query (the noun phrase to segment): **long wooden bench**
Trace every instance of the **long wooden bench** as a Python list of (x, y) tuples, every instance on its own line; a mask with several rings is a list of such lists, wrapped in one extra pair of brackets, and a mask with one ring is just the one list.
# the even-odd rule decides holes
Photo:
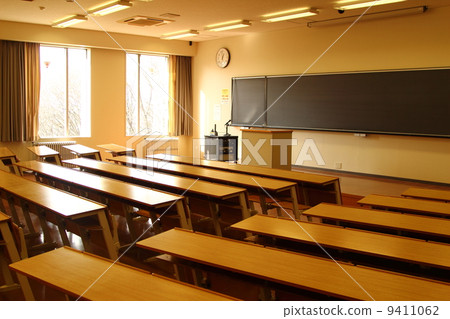
[[(116, 246), (113, 239), (107, 217), (106, 206), (90, 200), (84, 199), (39, 183), (5, 172), (0, 171), (0, 191), (4, 197), (8, 199), (10, 209), (14, 210), (15, 204), (20, 205), (26, 217), (30, 213), (36, 214), (39, 218), (45, 241), (47, 243), (53, 242), (51, 234), (46, 222), (48, 220), (55, 224), (58, 228), (61, 239), (64, 245), (71, 246), (66, 231), (66, 225), (71, 222), (76, 224), (81, 229), (79, 233), (87, 250), (90, 246), (89, 235), (85, 232), (92, 223), (96, 226), (101, 233), (105, 243), (108, 254), (111, 259), (116, 259), (118, 255)], [(20, 224), (17, 214), (12, 215), (15, 223)], [(0, 208), (4, 210), (4, 206)]]
[(72, 145), (62, 146), (67, 149), (78, 157), (86, 158), (90, 158), (101, 161), (101, 158), (100, 151), (80, 144), (75, 144), (73, 145)]
[[(126, 217), (132, 240), (133, 242), (138, 236), (133, 226), (133, 207), (139, 208), (148, 211), (153, 212), (170, 209), (173, 206), (176, 210), (180, 220), (180, 227), (192, 229), (190, 219), (186, 217), (187, 207), (184, 197), (120, 181), (59, 166), (35, 161), (18, 162), (16, 165), (22, 169), (32, 171), (36, 174), (36, 177), (39, 181), (50, 180), (54, 186), (61, 186), (65, 190), (70, 192), (81, 193), (86, 197), (98, 195), (102, 197), (102, 202), (108, 204), (111, 200), (115, 200), (123, 204), (122, 216)], [(156, 220), (156, 216), (154, 213), (151, 219)]]
[(236, 300), (234, 298), (157, 275), (120, 263), (113, 263), (109, 260), (87, 253), (82, 252), (66, 247), (62, 248), (11, 264), (10, 268), (19, 274), (30, 278), (70, 296), (78, 300), (107, 301), (223, 301)]
[(213, 221), (216, 234), (221, 236), (222, 232), (219, 222), (219, 213), (226, 213), (219, 207), (233, 207), (239, 209), (243, 219), (250, 217), (248, 194), (246, 189), (242, 188), (225, 185), (184, 177), (154, 172), (148, 172), (134, 168), (83, 158), (68, 160), (63, 162), (77, 166), (89, 172), (144, 186), (151, 187), (168, 191), (172, 193), (182, 194), (189, 199), (194, 198), (206, 202)]
[(450, 190), (425, 189), (423, 188), (412, 187), (404, 191), (401, 195), (408, 198), (412, 198), (425, 199), (441, 201), (446, 202), (450, 202)]
[(330, 176), (294, 171), (289, 171), (281, 169), (263, 167), (257, 166), (245, 165), (228, 162), (212, 161), (189, 157), (165, 154), (156, 154), (146, 156), (155, 160), (172, 162), (175, 163), (192, 165), (240, 173), (249, 174), (257, 176), (280, 179), (295, 182), (297, 183), (299, 192), (298, 196), (299, 200), (302, 204), (312, 206), (322, 202), (328, 202), (342, 204), (342, 197), (339, 178)]
[(130, 148), (129, 148), (115, 144), (103, 144), (101, 145), (96, 145), (99, 147), (106, 150), (106, 152), (111, 153), (111, 154), (113, 157), (125, 155), (136, 156), (136, 152), (134, 149)]
[[(299, 209), (297, 183), (293, 182), (270, 178), (238, 173), (180, 164), (154, 161), (150, 159), (140, 158), (125, 156), (120, 156), (109, 159), (113, 162), (133, 167), (137, 167), (145, 169), (204, 180), (246, 188), (251, 193), (257, 194), (260, 198), (259, 202), (264, 213), (266, 213), (270, 206), (266, 203), (267, 198), (282, 201), (289, 201), (292, 205), (292, 210), (296, 218), (300, 218), (301, 213)], [(274, 205), (279, 211), (281, 206)]]
[(268, 248), (253, 244), (180, 229), (173, 229), (136, 243), (138, 247), (167, 254), (198, 263), (230, 272), (261, 279), (268, 282), (325, 294), (331, 296), (348, 300), (370, 300), (383, 301), (420, 300), (424, 301), (435, 300), (447, 300), (450, 293), (450, 285), (446, 283), (365, 267), (351, 265), (343, 263), (338, 264), (330, 260), (272, 248)]
[(47, 146), (43, 145), (40, 145), (36, 146), (31, 146), (27, 148), (35, 155), (39, 161), (43, 161), (55, 163), (58, 165), (62, 165), (61, 161), (61, 157), (59, 152), (54, 150)]
[(432, 243), (421, 240), (371, 232), (362, 230), (351, 229), (347, 229), (337, 226), (297, 221), (289, 219), (259, 215), (255, 215), (247, 219), (232, 225), (232, 228), (261, 235), (287, 240), (310, 245), (316, 245), (326, 249), (334, 249), (347, 252), (390, 260), (401, 261), (406, 264), (415, 264), (421, 266), (439, 268), (450, 271), (450, 245), (441, 243)]
[(421, 216), (417, 215), (362, 208), (348, 207), (334, 204), (322, 203), (304, 211), (304, 215), (308, 217), (317, 218), (321, 220), (328, 220), (336, 222), (339, 225), (344, 225), (349, 227), (391, 232), (400, 235), (409, 236), (429, 240), (428, 239), (448, 242), (450, 239), (450, 220), (446, 220), (438, 217)]
[(10, 150), (6, 147), (0, 147), (0, 161), (6, 166), (13, 172), (17, 174), (20, 174), (16, 167), (15, 168), (13, 164), (18, 162), (18, 160), (15, 154)]
[(390, 196), (377, 195), (373, 194), (367, 196), (357, 202), (361, 205), (366, 206), (374, 208), (379, 208), (400, 211), (400, 212), (433, 216), (449, 218), (450, 216), (450, 203), (439, 202), (426, 200), (414, 199)]

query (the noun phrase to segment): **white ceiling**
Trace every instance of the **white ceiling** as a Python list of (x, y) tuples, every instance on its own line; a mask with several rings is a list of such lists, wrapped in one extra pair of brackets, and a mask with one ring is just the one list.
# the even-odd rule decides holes
[[(333, 8), (337, 0), (182, 0), (131, 0), (133, 4), (132, 8), (101, 17), (89, 17), (88, 21), (77, 24), (74, 28), (113, 32), (155, 37), (159, 37), (164, 34), (191, 29), (198, 30), (200, 34), (196, 37), (184, 38), (188, 41), (202, 41), (224, 37), (283, 29), (304, 25), (309, 21), (330, 19), (361, 14), (366, 9), (351, 10), (340, 14)], [(86, 14), (88, 9), (110, 0), (0, 0), (0, 20), (32, 23), (46, 25), (50, 25), (55, 21), (74, 14)], [(319, 9), (319, 15), (313, 17), (275, 23), (264, 23), (260, 21), (262, 15), (275, 12), (302, 7), (311, 7)], [(427, 5), (430, 10), (450, 5), (450, 0), (408, 0), (402, 3), (373, 7), (369, 12), (381, 11), (402, 8)], [(135, 16), (145, 16), (158, 18), (167, 13), (180, 15), (173, 18), (174, 22), (160, 26), (131, 26), (117, 22)], [(241, 19), (251, 20), (252, 26), (231, 31), (216, 32), (204, 30), (207, 25)]]

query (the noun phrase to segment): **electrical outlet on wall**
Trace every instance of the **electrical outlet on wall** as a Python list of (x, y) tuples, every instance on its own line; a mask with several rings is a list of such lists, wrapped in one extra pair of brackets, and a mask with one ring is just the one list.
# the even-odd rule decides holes
[(342, 163), (340, 162), (336, 162), (335, 165), (335, 169), (342, 169)]

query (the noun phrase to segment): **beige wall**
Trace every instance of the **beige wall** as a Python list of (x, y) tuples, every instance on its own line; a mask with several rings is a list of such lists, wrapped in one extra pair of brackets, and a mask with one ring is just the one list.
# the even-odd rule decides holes
[[(231, 77), (255, 75), (301, 74), (346, 30), (346, 24), (319, 28), (296, 27), (288, 30), (215, 40), (189, 45), (187, 41), (165, 41), (153, 38), (112, 34), (124, 49), (194, 56), (194, 125), (195, 137), (207, 134), (216, 122), (219, 133), (225, 131), (224, 124), (230, 117), (231, 101), (221, 101), (221, 89), (231, 90)], [(435, 67), (450, 66), (450, 42), (446, 41), (450, 24), (450, 7), (444, 7), (419, 15), (359, 23), (350, 30), (310, 68), (309, 72), (325, 72)], [(325, 163), (322, 167), (334, 169), (336, 163), (342, 163), (342, 170), (439, 182), (450, 183), (450, 139), (373, 135), (363, 138), (352, 134), (304, 131), (296, 131), (293, 136), (298, 140), (298, 145), (293, 147), (293, 163), (297, 161), (304, 139), (312, 139), (316, 144)], [(125, 88), (125, 55), (104, 32), (69, 29), (56, 29), (46, 26), (0, 21), (0, 39), (77, 45), (92, 47), (92, 138), (75, 139), (81, 143), (93, 147), (101, 143), (113, 142), (122, 144), (126, 143), (124, 114)], [(215, 53), (223, 45), (231, 50), (231, 64), (225, 69), (218, 69), (215, 64)], [(24, 143), (7, 143), (23, 160), (30, 156), (24, 148)], [(179, 146), (180, 154), (192, 154), (192, 141), (188, 138), (183, 138)], [(303, 162), (309, 166), (318, 166), (312, 154), (312, 160)], [(232, 128), (231, 133), (239, 134), (239, 129)], [(219, 114), (220, 120), (214, 120)]]
[[(194, 105), (196, 137), (207, 134), (216, 122), (219, 131), (224, 131), (224, 123), (231, 117), (231, 101), (221, 103), (221, 89), (231, 89), (231, 77), (240, 76), (287, 74), (300, 74), (309, 68), (309, 73), (349, 71), (439, 67), (450, 67), (450, 43), (447, 39), (450, 28), (450, 7), (443, 7), (423, 14), (358, 23), (341, 37), (348, 25), (340, 25), (314, 28), (300, 27), (282, 31), (264, 33), (204, 42), (199, 43), (197, 54), (194, 59)], [(450, 139), (376, 135), (358, 137), (348, 133), (317, 132), (311, 131), (295, 131), (293, 137), (298, 140), (298, 145), (293, 147), (293, 164), (297, 160), (305, 139), (313, 139), (325, 163), (324, 168), (335, 169), (337, 163), (342, 163), (342, 170), (437, 182), (450, 183)], [(225, 69), (216, 68), (214, 57), (217, 50), (224, 45), (231, 51), (231, 64)], [(319, 167), (310, 150), (311, 161), (305, 161), (303, 165)], [(215, 112), (221, 111), (220, 121), (215, 120)], [(232, 133), (239, 134), (239, 129), (233, 128)], [(340, 39), (328, 50), (336, 39)]]

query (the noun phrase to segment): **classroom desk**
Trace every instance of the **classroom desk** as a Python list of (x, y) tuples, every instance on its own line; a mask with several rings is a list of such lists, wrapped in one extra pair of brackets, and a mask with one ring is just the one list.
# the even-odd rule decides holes
[(244, 231), (277, 238), (303, 243), (315, 245), (319, 244), (323, 247), (372, 256), (425, 266), (433, 267), (450, 270), (450, 245), (441, 243), (433, 243), (420, 240), (354, 229), (347, 229), (337, 226), (297, 221), (289, 219), (259, 215), (255, 215), (247, 219), (232, 225), (232, 228)]
[[(298, 183), (299, 199), (303, 199), (302, 203), (311, 206), (323, 201), (342, 204), (342, 198), (339, 178), (323, 175), (315, 174), (272, 168), (239, 164), (227, 162), (212, 161), (181, 156), (165, 154), (156, 154), (146, 156), (156, 160), (172, 162), (182, 164), (194, 165), (208, 168), (212, 168), (247, 174), (271, 178), (275, 178)], [(311, 200), (307, 189), (319, 191), (321, 193), (333, 193), (334, 197), (330, 200)]]
[(348, 223), (354, 227), (368, 226), (380, 229), (392, 230), (397, 231), (400, 235), (404, 232), (417, 234), (426, 240), (426, 236), (442, 238), (443, 239), (450, 240), (450, 220), (440, 218), (407, 214), (370, 209), (349, 207), (332, 204), (322, 203), (303, 212), (305, 216), (331, 220), (338, 222)]
[(378, 195), (372, 195), (367, 196), (357, 202), (361, 205), (368, 206), (373, 208), (377, 208), (392, 209), (407, 213), (412, 213), (433, 216), (450, 218), (450, 203), (441, 202), (426, 200), (415, 199)]
[(422, 199), (437, 200), (437, 201), (450, 202), (450, 191), (443, 190), (429, 189), (410, 187), (412, 188), (409, 188), (401, 194), (402, 196), (407, 197)]
[(93, 173), (149, 187), (160, 189), (179, 194), (183, 194), (188, 198), (192, 197), (206, 200), (209, 204), (209, 208), (213, 221), (217, 236), (222, 234), (218, 219), (219, 211), (219, 204), (238, 206), (241, 212), (243, 219), (250, 217), (250, 212), (248, 206), (248, 194), (246, 189), (203, 181), (185, 177), (171, 175), (155, 172), (148, 173), (139, 169), (83, 158), (74, 159), (63, 162), (74, 165)]
[[(271, 194), (275, 199), (279, 199), (280, 195), (285, 196), (283, 199), (291, 202), (293, 206), (292, 208), (295, 218), (300, 218), (300, 213), (297, 194), (297, 183), (275, 179), (231, 172), (174, 163), (156, 161), (149, 159), (125, 156), (119, 156), (107, 160), (125, 165), (139, 167), (166, 173), (201, 179), (245, 188), (251, 192), (259, 195), (261, 207), (265, 214), (269, 208), (266, 202), (267, 193)], [(287, 196), (280, 193), (290, 193)], [(278, 209), (278, 205), (273, 205)]]
[(14, 165), (14, 163), (16, 163), (19, 161), (18, 160), (15, 154), (12, 152), (6, 147), (0, 147), (0, 161), (6, 166), (10, 168), (15, 174), (20, 175), (20, 173)]
[(73, 144), (75, 145), (72, 145), (62, 146), (67, 149), (76, 155), (77, 157), (90, 158), (101, 161), (100, 151), (83, 145), (77, 144)]
[[(398, 300), (448, 300), (450, 293), (450, 284), (364, 267), (342, 263), (340, 268), (335, 262), (325, 259), (272, 248), (267, 248), (257, 245), (200, 233), (178, 229), (173, 229), (136, 243), (138, 247), (172, 255), (198, 263), (284, 285), (321, 293), (339, 298), (350, 300), (375, 300), (379, 301)], [(347, 274), (351, 274), (353, 281)]]
[[(0, 211), (0, 245), (4, 245), (8, 254), (9, 259), (12, 263), (20, 261), (20, 257), (12, 234), (11, 227), (11, 218)], [(3, 288), (9, 291), (10, 287), (14, 287), (14, 282), (12, 277), (8, 270), (6, 260), (0, 260), (2, 268), (3, 278), (5, 282), (5, 286), (0, 286), (0, 292)], [(34, 298), (27, 278), (19, 274), (17, 277), (21, 288), (24, 295), (27, 300), (34, 300)]]
[(73, 297), (81, 300), (104, 301), (217, 301), (236, 300), (234, 298), (160, 276), (126, 265), (119, 263), (114, 264), (109, 260), (87, 253), (79, 251), (66, 247), (61, 248), (11, 264), (10, 268), (16, 272)]
[[(106, 246), (109, 255), (111, 259), (116, 259), (118, 255), (113, 241), (105, 211), (106, 206), (86, 199), (81, 198), (36, 182), (8, 173), (0, 171), (0, 190), (6, 193), (9, 198), (16, 199), (20, 203), (25, 216), (32, 210), (32, 207), (37, 207), (37, 212), (46, 242), (51, 242), (51, 236), (46, 224), (46, 215), (51, 214), (59, 230), (60, 235), (64, 245), (70, 246), (64, 224), (69, 221), (83, 222), (82, 218), (94, 216), (97, 217), (98, 221)], [(88, 244), (89, 240), (82, 234), (83, 243)], [(10, 200), (10, 207), (14, 205)]]
[(38, 160), (43, 161), (53, 162), (57, 164), (58, 165), (62, 165), (61, 160), (60, 153), (44, 145), (39, 145), (41, 146), (32, 146), (28, 147), (28, 151), (29, 150), (37, 156)]
[(115, 144), (103, 144), (101, 145), (97, 145), (97, 146), (106, 150), (106, 152), (110, 152), (113, 157), (125, 155), (134, 156), (136, 156), (136, 153), (134, 149), (130, 148), (129, 148)]
[(37, 179), (46, 178), (64, 185), (65, 190), (72, 192), (77, 189), (87, 193), (91, 193), (100, 194), (105, 200), (106, 205), (109, 199), (115, 199), (124, 204), (124, 211), (123, 216), (126, 217), (131, 236), (133, 241), (138, 237), (133, 227), (132, 214), (132, 207), (135, 207), (150, 211), (158, 209), (167, 209), (173, 206), (176, 208), (180, 221), (180, 227), (192, 229), (192, 226), (186, 215), (186, 204), (184, 198), (180, 196), (171, 194), (116, 180), (67, 168), (35, 161), (29, 161), (27, 162), (20, 162), (16, 164), (19, 168), (32, 171), (36, 174)]

